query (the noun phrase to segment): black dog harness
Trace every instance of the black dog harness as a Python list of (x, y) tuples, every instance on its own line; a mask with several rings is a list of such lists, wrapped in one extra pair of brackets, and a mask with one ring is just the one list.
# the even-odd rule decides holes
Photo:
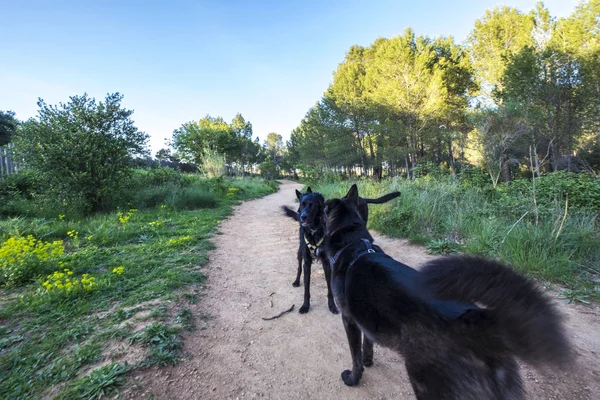
[[(368, 239), (362, 238), (360, 242), (362, 244), (366, 247), (366, 249), (358, 253), (352, 260), (347, 267), (349, 268), (360, 258), (368, 254), (372, 254), (377, 252), (373, 247), (372, 243)], [(339, 259), (343, 252), (349, 247), (355, 244), (356, 242), (348, 244), (339, 250), (334, 256), (330, 258), (330, 265), (333, 270), (335, 264)]]

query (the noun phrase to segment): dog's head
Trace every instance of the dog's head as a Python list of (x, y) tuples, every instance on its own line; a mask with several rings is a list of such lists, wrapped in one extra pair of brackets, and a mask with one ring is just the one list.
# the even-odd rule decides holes
[(299, 202), (298, 215), (300, 224), (304, 227), (310, 229), (317, 229), (322, 223), (325, 199), (320, 193), (313, 193), (309, 186), (305, 194), (303, 194), (296, 189), (296, 194), (298, 198)]
[(348, 227), (355, 227), (364, 226), (364, 222), (358, 210), (359, 200), (358, 189), (354, 183), (344, 198), (332, 199), (325, 202), (325, 207), (324, 211), (326, 220), (326, 233), (330, 235), (341, 228)]

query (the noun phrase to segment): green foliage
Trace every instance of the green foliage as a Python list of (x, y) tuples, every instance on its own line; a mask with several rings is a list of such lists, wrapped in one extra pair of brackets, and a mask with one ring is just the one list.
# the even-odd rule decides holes
[(259, 169), (261, 176), (267, 179), (276, 179), (279, 175), (279, 169), (276, 163), (270, 159), (268, 159), (259, 165)]
[(0, 146), (4, 146), (10, 142), (18, 126), (18, 122), (15, 117), (15, 113), (11, 111), (0, 111)]
[(401, 35), (390, 38), (380, 38), (367, 47), (352, 45), (333, 74), (333, 81), (320, 101), (310, 109), (292, 134), (287, 148), (290, 164), (303, 172), (304, 177), (321, 178), (326, 171), (347, 176), (406, 176), (415, 179), (420, 172), (418, 165), (427, 162), (446, 165), (453, 174), (460, 164), (476, 164), (487, 170), (494, 185), (516, 178), (562, 170), (579, 172), (597, 170), (600, 163), (600, 145), (597, 134), (600, 127), (600, 31), (597, 27), (600, 16), (598, 0), (583, 1), (569, 18), (554, 19), (540, 1), (529, 14), (505, 5), (489, 10), (477, 21), (465, 45), (458, 44), (450, 37), (429, 38), (417, 35), (409, 28)]
[(36, 239), (31, 234), (26, 237), (21, 236), (9, 237), (0, 245), (0, 285), (13, 285), (24, 284), (46, 272), (63, 265), (63, 263), (60, 259), (64, 252), (63, 242), (59, 240), (51, 242)]
[(220, 177), (225, 175), (226, 167), (226, 161), (224, 156), (216, 151), (209, 148), (205, 148), (202, 154), (202, 170), (207, 177), (211, 178)]
[(563, 301), (567, 304), (578, 302), (585, 304), (590, 304), (589, 300), (588, 302), (589, 295), (585, 294), (583, 291), (575, 289), (576, 290), (570, 289), (564, 289), (562, 293), (558, 297), (565, 300)]
[[(592, 295), (594, 282), (600, 271), (600, 230), (596, 221), (599, 208), (597, 202), (598, 183), (597, 178), (580, 174), (552, 173), (536, 180), (536, 202), (534, 202), (532, 180), (521, 179), (495, 189), (479, 170), (462, 168), (458, 177), (427, 175), (414, 181), (390, 179), (378, 184), (367, 180), (347, 181), (340, 183), (311, 183), (311, 187), (328, 198), (343, 196), (352, 183), (358, 183), (360, 196), (375, 197), (395, 189), (403, 193), (397, 201), (370, 208), (369, 227), (389, 235), (404, 237), (425, 245), (432, 254), (462, 252), (497, 257), (532, 276)], [(565, 209), (565, 193), (569, 193), (569, 209)]]
[(367, 48), (353, 46), (335, 72), (333, 81), (322, 100), (309, 111), (296, 130), (292, 133), (288, 149), (296, 160), (296, 164), (312, 176), (330, 168), (343, 169), (344, 174), (352, 174), (354, 166), (361, 165), (363, 173), (381, 177), (386, 162), (392, 175), (408, 164), (413, 169), (426, 150), (436, 154), (437, 161), (447, 160), (449, 165), (454, 163), (453, 149), (465, 128), (468, 95), (476, 89), (468, 53), (451, 38), (430, 39), (407, 29), (404, 34), (390, 39), (380, 38)]
[(58, 399), (88, 399), (92, 400), (104, 398), (115, 393), (117, 388), (124, 383), (125, 375), (129, 370), (129, 366), (116, 363), (112, 363), (95, 370), (89, 375), (75, 381), (68, 385), (67, 389), (58, 396)]
[[(590, 175), (561, 172), (548, 174), (536, 179), (535, 194), (538, 207), (538, 212), (544, 215), (551, 215), (557, 207), (564, 207), (568, 199), (568, 208), (582, 208), (596, 211), (600, 210), (600, 179)], [(514, 215), (532, 209), (534, 189), (531, 180), (519, 179), (498, 188), (503, 195), (500, 199), (500, 206), (506, 207)]]
[(82, 213), (110, 209), (119, 199), (126, 185), (124, 185), (131, 173), (130, 162), (134, 155), (143, 153), (148, 136), (136, 128), (131, 119), (132, 111), (121, 107), (122, 96), (117, 93), (108, 95), (103, 103), (85, 95), (71, 97), (69, 103), (51, 106), (39, 99), (38, 118), (25, 122), (15, 136), (16, 151), (27, 161), (28, 166), (44, 177), (53, 189), (53, 198), (70, 207), (83, 207)]
[(525, 47), (534, 43), (531, 34), (534, 27), (534, 21), (530, 16), (521, 12), (515, 8), (505, 6), (496, 7), (492, 10), (486, 10), (485, 14), (481, 19), (477, 20), (468, 40), (474, 61), (474, 66), (479, 72), (479, 76), (487, 83), (493, 85), (499, 85), (505, 69), (505, 62), (511, 55), (515, 54)]
[(182, 347), (182, 343), (178, 336), (179, 328), (175, 326), (170, 326), (159, 323), (153, 323), (132, 337), (130, 342), (134, 343), (138, 342), (151, 349), (151, 353), (145, 362), (147, 366), (156, 365), (165, 366), (171, 364), (176, 364), (180, 359)]
[(252, 141), (252, 125), (243, 118), (241, 114), (237, 114), (230, 125), (220, 117), (212, 117), (208, 115), (198, 121), (187, 122), (173, 132), (172, 144), (177, 152), (176, 156), (196, 165), (205, 167), (207, 173), (217, 176), (222, 173), (222, 166), (226, 164), (242, 171), (249, 165), (259, 162), (262, 156), (260, 145), (257, 140)]
[(430, 254), (442, 255), (458, 253), (461, 249), (460, 245), (454, 242), (449, 241), (445, 239), (437, 239), (430, 242), (425, 246)]
[[(3, 302), (0, 311), (0, 398), (95, 398), (114, 396), (129, 370), (150, 366), (176, 363), (182, 356), (180, 329), (192, 329), (192, 319), (188, 309), (177, 307), (171, 311), (172, 304), (179, 304), (178, 296), (192, 300), (198, 297), (196, 285), (205, 279), (201, 269), (208, 259), (207, 252), (214, 248), (209, 240), (221, 221), (231, 212), (231, 206), (238, 201), (271, 193), (276, 189), (276, 184), (259, 179), (223, 178), (208, 180), (182, 174), (176, 176), (166, 172), (137, 171), (133, 176), (145, 184), (158, 181), (183, 191), (199, 189), (216, 199), (216, 206), (187, 211), (163, 204), (151, 209), (141, 208), (135, 212), (128, 208), (118, 213), (100, 214), (73, 220), (66, 216), (53, 215), (52, 219), (23, 217), (0, 219), (0, 244), (12, 237), (26, 237), (30, 235), (44, 242), (60, 241), (64, 247), (60, 269), (54, 265), (36, 281), (31, 280), (18, 287), (0, 287)], [(92, 289), (80, 292), (66, 289), (69, 282), (73, 287), (75, 279), (88, 284), (93, 276)], [(132, 346), (137, 346), (142, 356), (130, 359)]]
[(177, 324), (181, 324), (184, 329), (189, 331), (193, 331), (195, 328), (194, 320), (192, 311), (189, 308), (185, 307), (178, 312), (175, 321)]

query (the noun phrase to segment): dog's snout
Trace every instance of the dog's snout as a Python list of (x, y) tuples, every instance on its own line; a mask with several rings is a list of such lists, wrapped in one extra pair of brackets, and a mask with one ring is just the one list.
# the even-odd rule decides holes
[(305, 214), (301, 214), (300, 217), (301, 221), (303, 222), (307, 220), (308, 218), (309, 217)]

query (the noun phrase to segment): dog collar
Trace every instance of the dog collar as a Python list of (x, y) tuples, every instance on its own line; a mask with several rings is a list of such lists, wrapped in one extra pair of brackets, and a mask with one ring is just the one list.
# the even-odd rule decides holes
[[(350, 263), (348, 267), (350, 267), (361, 257), (367, 254), (377, 253), (373, 247), (371, 242), (367, 239), (363, 238), (359, 241), (364, 244), (365, 244), (367, 249), (358, 253)], [(330, 267), (333, 269), (336, 263), (343, 252), (349, 247), (355, 244), (357, 242), (353, 242), (345, 246), (338, 251), (330, 260)]]

